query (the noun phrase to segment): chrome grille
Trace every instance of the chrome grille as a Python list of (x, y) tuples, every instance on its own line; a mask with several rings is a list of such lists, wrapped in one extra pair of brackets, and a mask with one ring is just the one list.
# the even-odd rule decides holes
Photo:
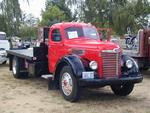
[(102, 71), (103, 77), (119, 77), (119, 76), (121, 72), (121, 53), (119, 52), (120, 53), (110, 52), (103, 52), (101, 53), (102, 61)]

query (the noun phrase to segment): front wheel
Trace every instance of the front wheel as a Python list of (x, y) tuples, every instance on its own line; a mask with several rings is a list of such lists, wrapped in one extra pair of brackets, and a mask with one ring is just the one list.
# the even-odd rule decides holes
[(111, 88), (115, 95), (121, 96), (125, 96), (129, 95), (132, 91), (134, 87), (134, 84), (123, 84), (119, 85), (112, 85)]
[(59, 85), (60, 85), (60, 89), (61, 93), (65, 99), (71, 102), (74, 102), (78, 100), (80, 96), (80, 89), (78, 85), (77, 81), (74, 75), (73, 74), (71, 67), (67, 66), (65, 66), (61, 71)]

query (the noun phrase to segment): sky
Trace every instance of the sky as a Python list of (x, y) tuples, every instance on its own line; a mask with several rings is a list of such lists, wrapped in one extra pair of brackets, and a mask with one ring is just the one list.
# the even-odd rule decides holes
[(47, 0), (29, 0), (29, 5), (26, 1), (28, 0), (19, 0), (21, 10), (26, 13), (28, 14), (32, 13), (30, 14), (34, 14), (32, 15), (37, 18), (41, 18), (41, 10), (45, 8), (45, 1)]

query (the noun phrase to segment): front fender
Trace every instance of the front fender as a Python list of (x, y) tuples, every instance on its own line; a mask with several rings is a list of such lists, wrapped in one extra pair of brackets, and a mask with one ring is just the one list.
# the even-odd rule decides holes
[(77, 55), (68, 55), (66, 56), (65, 56), (59, 60), (56, 66), (56, 70), (61, 64), (69, 65), (71, 67), (74, 74), (77, 78), (80, 78), (82, 76), (82, 72), (86, 70), (85, 69), (80, 59)]
[[(125, 73), (131, 74), (135, 74), (139, 73), (139, 69), (137, 64), (135, 60), (127, 55), (122, 55), (122, 61), (123, 63), (122, 68), (122, 72)], [(133, 62), (133, 67), (130, 69), (129, 70), (126, 66), (126, 61), (128, 60), (132, 60)]]

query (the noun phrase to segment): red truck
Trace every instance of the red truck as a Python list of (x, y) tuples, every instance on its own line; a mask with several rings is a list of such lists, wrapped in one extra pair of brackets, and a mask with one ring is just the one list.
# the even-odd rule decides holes
[(90, 24), (71, 22), (69, 23), (59, 23), (55, 24), (48, 28), (45, 28), (43, 35), (44, 35), (43, 40), (40, 45), (40, 47), (34, 47), (33, 49), (25, 50), (10, 50), (6, 52), (9, 54), (10, 70), (12, 70), (13, 76), (16, 78), (20, 78), (34, 76), (41, 76), (50, 79), (49, 86), (51, 89), (52, 87), (59, 88), (61, 93), (65, 99), (72, 102), (78, 100), (80, 96), (80, 92), (82, 87), (103, 87), (109, 85), (114, 93), (115, 94), (121, 96), (125, 96), (129, 95), (132, 91), (135, 83), (141, 82), (143, 78), (139, 72), (138, 67), (136, 63), (133, 59), (128, 56), (122, 54), (122, 49), (117, 45), (109, 41), (101, 41), (101, 37), (99, 35), (96, 28)]
[(137, 63), (140, 69), (145, 70), (149, 69), (150, 63), (150, 28), (146, 28), (144, 29), (140, 29), (137, 34), (136, 36), (137, 37), (133, 39), (136, 40), (134, 44), (136, 46), (134, 47), (133, 47), (127, 50), (124, 50), (123, 53), (133, 58), (134, 58), (134, 59)]

